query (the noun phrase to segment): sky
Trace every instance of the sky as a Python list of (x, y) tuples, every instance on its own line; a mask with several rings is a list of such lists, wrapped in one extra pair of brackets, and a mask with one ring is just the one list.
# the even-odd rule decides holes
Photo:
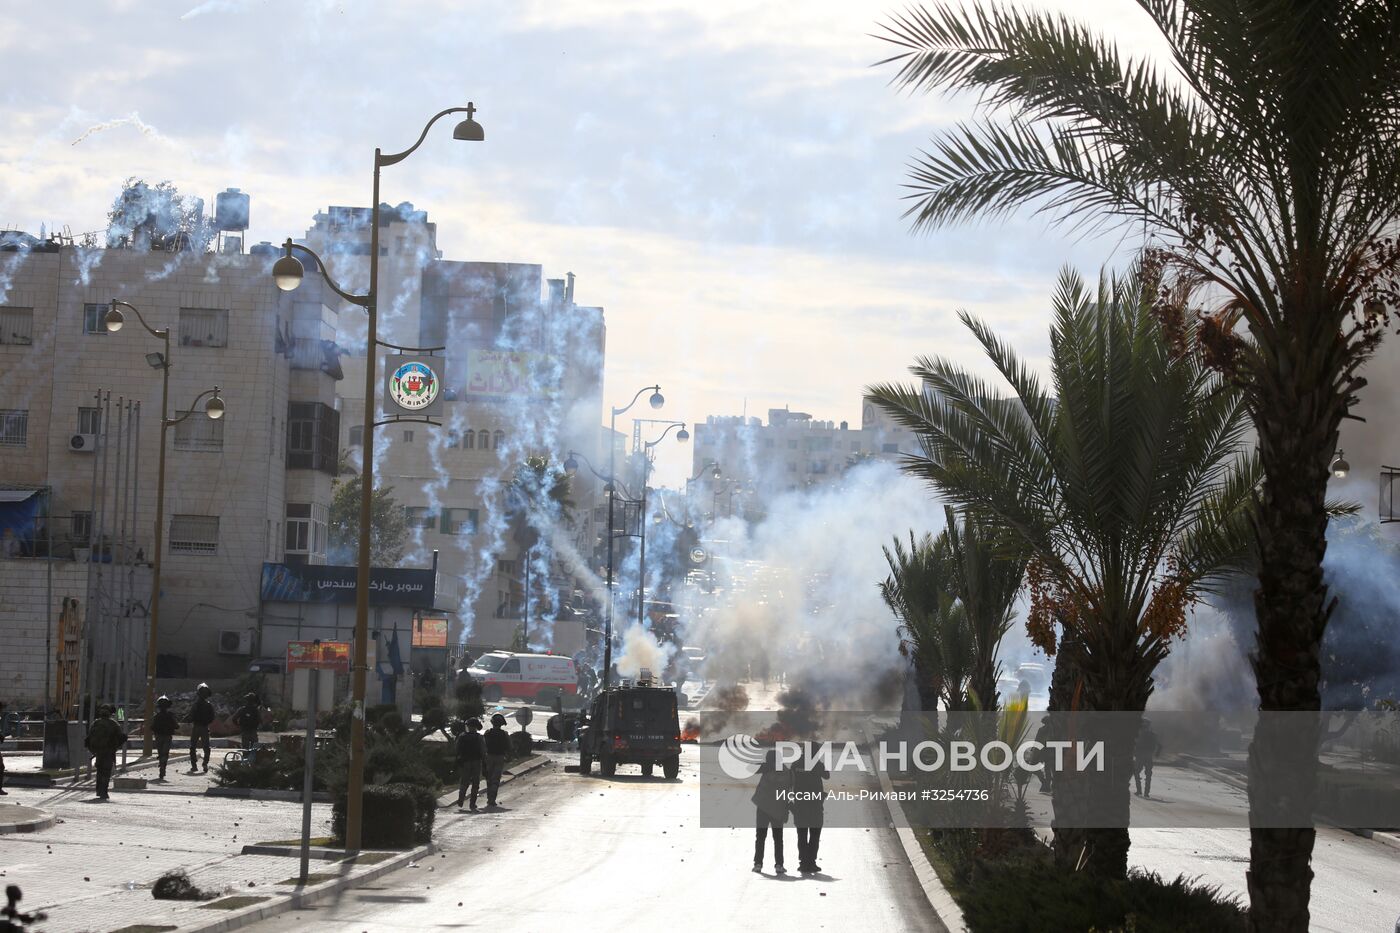
[[(0, 228), (97, 230), (126, 177), (168, 181), (212, 206), (215, 193), (232, 185), (252, 195), (250, 242), (300, 236), (326, 205), (369, 203), (373, 148), (405, 149), (434, 112), (472, 100), (487, 136), (483, 144), (453, 143), (447, 120), (410, 160), (385, 170), (381, 199), (427, 209), (446, 259), (541, 263), (548, 278), (575, 272), (577, 301), (605, 307), (608, 332), (605, 403), (624, 404), (640, 386), (660, 383), (668, 401), (660, 415), (690, 421), (787, 405), (824, 420), (859, 422), (863, 386), (904, 377), (915, 355), (943, 355), (984, 366), (954, 314), (963, 308), (987, 320), (1032, 361), (1044, 364), (1049, 293), (1058, 269), (1069, 263), (1089, 275), (1127, 262), (1141, 234), (1119, 230), (1089, 241), (1030, 217), (914, 235), (901, 215), (905, 167), (934, 133), (974, 113), (971, 100), (910, 95), (890, 86), (889, 45), (871, 36), (898, 6), (804, 0), (496, 0), (492, 2), (192, 0), (79, 4), (26, 4), (9, 10), (0, 45), (6, 74), (0, 97)], [(1056, 6), (1095, 23), (1132, 51), (1153, 52), (1151, 28), (1132, 0), (1066, 0)], [(659, 451), (657, 480), (674, 485), (690, 474), (690, 452), (668, 440)]]

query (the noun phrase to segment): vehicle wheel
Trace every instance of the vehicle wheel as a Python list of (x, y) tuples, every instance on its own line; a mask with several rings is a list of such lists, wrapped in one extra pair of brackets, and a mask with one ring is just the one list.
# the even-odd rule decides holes
[(599, 760), (599, 766), (600, 774), (605, 777), (613, 777), (616, 771), (616, 762), (612, 755), (604, 753)]
[(653, 774), (654, 766), (652, 762), (645, 762), (641, 764), (641, 772), (644, 777), (651, 777)]
[(674, 779), (678, 776), (680, 764), (678, 755), (669, 757), (663, 762), (663, 773), (666, 779)]
[(591, 774), (592, 766), (592, 756), (585, 752), (580, 752), (580, 759), (579, 770), (581, 774), (586, 775)]
[(482, 699), (487, 702), (498, 702), (502, 697), (502, 692), (500, 686), (496, 685), (488, 685), (482, 689)]

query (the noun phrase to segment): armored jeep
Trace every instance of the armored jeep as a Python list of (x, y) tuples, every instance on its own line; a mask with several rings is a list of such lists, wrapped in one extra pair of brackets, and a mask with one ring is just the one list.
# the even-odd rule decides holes
[(673, 687), (652, 684), (647, 678), (607, 688), (595, 696), (577, 733), (580, 753), (579, 772), (588, 775), (595, 760), (602, 775), (611, 778), (619, 764), (639, 764), (643, 776), (652, 776), (655, 765), (660, 764), (666, 778), (673, 779), (679, 774), (680, 734), (677, 694)]

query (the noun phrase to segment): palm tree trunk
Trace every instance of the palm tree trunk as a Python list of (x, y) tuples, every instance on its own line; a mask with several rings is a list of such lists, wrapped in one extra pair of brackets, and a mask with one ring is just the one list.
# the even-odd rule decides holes
[[(1259, 587), (1255, 594), (1258, 630), (1253, 659), (1261, 712), (1320, 710), (1320, 647), (1330, 610), (1321, 566), (1326, 546), (1325, 486), (1344, 403), (1334, 390), (1328, 389), (1261, 401), (1255, 415), (1265, 479), (1256, 530), (1260, 556)], [(1251, 867), (1247, 874), (1251, 927), (1257, 931), (1307, 931), (1309, 922), (1310, 864), (1316, 834), (1312, 828), (1277, 828), (1286, 801), (1289, 811), (1311, 813), (1316, 797), (1317, 717), (1290, 716), (1287, 723), (1262, 717), (1248, 753), (1251, 829)]]
[[(1080, 822), (1074, 816), (1079, 800), (1079, 789), (1072, 772), (1054, 773), (1051, 789), (1053, 816), (1052, 822), (1054, 858), (1060, 867), (1069, 870), (1077, 869), (1088, 847), (1087, 831), (1078, 825), (1063, 825)], [(1036, 735), (1038, 740), (1058, 739), (1069, 732), (1064, 720), (1076, 704), (1076, 696), (1082, 679), (1073, 662), (1072, 655), (1076, 654), (1071, 636), (1067, 634), (1059, 646), (1052, 673), (1047, 708), (1045, 736)]]

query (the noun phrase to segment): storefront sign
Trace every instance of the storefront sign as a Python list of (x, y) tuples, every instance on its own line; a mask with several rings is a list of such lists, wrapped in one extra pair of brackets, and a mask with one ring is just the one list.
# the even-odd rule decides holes
[(339, 673), (348, 673), (350, 669), (350, 642), (315, 641), (289, 641), (286, 648), (286, 671), (290, 672), (300, 669), (314, 668), (333, 671)]
[[(356, 602), (357, 568), (352, 566), (328, 565), (294, 565), (264, 562), (262, 574), (261, 597), (264, 602), (295, 602), (352, 604)], [(369, 599), (372, 605), (429, 608), (434, 605), (435, 577), (433, 570), (388, 568), (372, 568)]]
[(413, 624), (412, 647), (425, 647), (446, 648), (448, 638), (448, 620), (444, 617), (422, 617), (414, 620)]

